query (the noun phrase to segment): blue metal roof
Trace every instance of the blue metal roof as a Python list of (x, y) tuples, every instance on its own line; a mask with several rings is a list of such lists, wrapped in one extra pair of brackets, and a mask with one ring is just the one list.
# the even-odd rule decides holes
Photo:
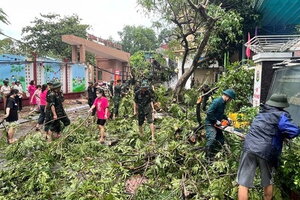
[[(0, 54), (0, 63), (20, 63), (31, 62), (33, 61), (27, 57), (26, 56), (10, 54)], [(39, 57), (38, 59), (37, 57), (37, 62), (41, 63), (64, 63), (60, 60), (48, 57)], [(30, 60), (31, 60), (31, 61), (27, 61)]]
[(7, 54), (0, 54), (0, 61), (25, 61), (26, 59), (26, 57), (24, 56), (19, 55)]
[(256, 0), (255, 5), (255, 9), (262, 13), (263, 17), (262, 22), (262, 26), (278, 26), (295, 25), (300, 24), (300, 0)]

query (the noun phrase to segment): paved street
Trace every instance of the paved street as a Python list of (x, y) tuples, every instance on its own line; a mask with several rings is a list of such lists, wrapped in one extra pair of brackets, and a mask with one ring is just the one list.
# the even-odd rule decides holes
[[(18, 130), (16, 131), (15, 138), (17, 139), (25, 135), (31, 131), (34, 131), (39, 115), (40, 114), (36, 113), (34, 114), (29, 116), (30, 111), (30, 107), (25, 107), (20, 114), (20, 118), (18, 122), (19, 124)], [(85, 99), (82, 99), (78, 100), (66, 100), (65, 105), (66, 111), (71, 121), (79, 117), (85, 117), (88, 113), (88, 106)], [(2, 137), (3, 131), (4, 129), (2, 124), (0, 127), (0, 137)], [(80, 102), (82, 103), (80, 105), (79, 101)]]

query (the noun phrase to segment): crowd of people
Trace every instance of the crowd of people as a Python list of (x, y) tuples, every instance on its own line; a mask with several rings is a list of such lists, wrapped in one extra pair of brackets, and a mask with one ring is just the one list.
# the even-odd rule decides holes
[(61, 84), (58, 82), (53, 83), (51, 82), (41, 85), (36, 85), (34, 80), (30, 81), (25, 91), (22, 85), (18, 79), (10, 84), (9, 85), (9, 80), (5, 79), (1, 87), (0, 91), (3, 103), (4, 115), (3, 119), (1, 122), (5, 128), (8, 128), (7, 133), (7, 142), (10, 144), (15, 142), (16, 140), (14, 136), (17, 126), (17, 122), (19, 118), (19, 115), (22, 109), (22, 99), (26, 96), (28, 97), (30, 102), (31, 110), (30, 115), (34, 112), (39, 112), (39, 117), (35, 129), (39, 131), (41, 126), (44, 125), (45, 137), (48, 141), (51, 141), (53, 137), (60, 137), (60, 133), (62, 129), (61, 121), (65, 127), (71, 123), (67, 116), (64, 110), (62, 102), (64, 101), (63, 94), (61, 90)]
[[(253, 184), (256, 168), (259, 167), (261, 174), (261, 184), (264, 189), (264, 200), (272, 199), (273, 193), (273, 180), (274, 172), (279, 162), (279, 158), (282, 151), (283, 141), (286, 139), (291, 139), (300, 135), (300, 128), (292, 122), (290, 114), (285, 110), (289, 105), (286, 95), (281, 94), (273, 94), (267, 102), (261, 106), (260, 111), (251, 124), (250, 129), (244, 140), (244, 146), (240, 161), (237, 177), (237, 181), (239, 185), (238, 196), (240, 200), (247, 200), (249, 195), (249, 188), (253, 187)], [(40, 113), (36, 127), (37, 131), (44, 124), (45, 137), (48, 141), (60, 137), (60, 133), (64, 127), (69, 125), (70, 121), (64, 109), (63, 104), (64, 98), (61, 89), (61, 83), (57, 82), (53, 83), (51, 82), (41, 86), (32, 81), (28, 85), (27, 90), (33, 111), (37, 105)], [(216, 154), (224, 144), (225, 139), (222, 128), (224, 120), (228, 126), (233, 122), (225, 115), (225, 110), (229, 102), (235, 99), (237, 95), (233, 89), (224, 90), (221, 96), (214, 99), (206, 109), (207, 100), (212, 94), (214, 90), (205, 85), (201, 90), (203, 94), (197, 102), (197, 115), (199, 115), (199, 125), (201, 125), (201, 121), (199, 109), (206, 112), (206, 117), (204, 125), (206, 133), (206, 144), (204, 148), (208, 162), (212, 162)], [(104, 82), (98, 83), (88, 82), (87, 94), (88, 104), (90, 107), (89, 112), (95, 117), (95, 121), (99, 128), (99, 142), (103, 144), (106, 140), (105, 125), (108, 119), (116, 119), (119, 115), (120, 100), (128, 94), (129, 89), (129, 85), (118, 80), (112, 81), (108, 84)], [(153, 143), (155, 139), (154, 112), (154, 91), (146, 81), (141, 82), (137, 81), (134, 90), (134, 103), (133, 108), (134, 114), (138, 120), (139, 132), (142, 136), (144, 133), (143, 125), (146, 120), (149, 125), (151, 132), (151, 136)], [(22, 98), (26, 95), (18, 79), (10, 85), (8, 80), (4, 80), (3, 85), (0, 90), (3, 101), (5, 114), (4, 118), (8, 124), (7, 139), (8, 143), (12, 143), (15, 141), (14, 136), (18, 114), (22, 109)], [(114, 106), (109, 106), (111, 102)]]
[[(89, 85), (87, 89), (88, 99), (88, 103), (90, 107), (89, 113), (90, 112), (97, 117), (97, 123), (99, 127), (99, 141), (104, 144), (105, 140), (105, 123), (108, 118), (115, 119), (119, 116), (119, 111), (120, 105), (122, 98), (128, 94), (129, 88), (129, 83), (124, 83), (120, 80), (115, 81), (117, 82), (111, 81), (109, 85), (105, 83), (97, 83), (89, 82)], [(149, 85), (145, 80), (141, 85), (138, 80), (135, 85), (134, 92), (134, 114), (138, 119), (139, 131), (142, 136), (144, 133), (143, 126), (145, 119), (146, 119), (150, 126), (151, 131), (152, 141), (156, 140), (155, 139), (154, 112), (155, 112), (154, 105), (154, 93)], [(113, 103), (113, 107), (109, 110), (109, 102)], [(111, 109), (112, 115), (110, 112)]]

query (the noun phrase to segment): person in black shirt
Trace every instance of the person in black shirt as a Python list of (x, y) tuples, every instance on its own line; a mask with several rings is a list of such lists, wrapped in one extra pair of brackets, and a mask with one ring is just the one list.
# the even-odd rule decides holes
[(141, 85), (140, 81), (137, 80), (134, 87), (134, 93), (138, 91), (139, 90)]
[(113, 95), (114, 85), (114, 80), (111, 80), (109, 85), (109, 89), (112, 97), (114, 94)]
[(46, 137), (48, 142), (52, 141), (52, 137), (58, 138), (60, 137), (60, 133), (64, 127), (70, 125), (70, 121), (63, 107), (63, 103), (64, 99), (63, 94), (61, 90), (61, 83), (59, 82), (55, 82), (57, 83), (53, 83), (53, 85), (50, 91), (48, 91), (46, 99), (47, 103), (45, 115), (45, 124), (44, 129), (47, 135)]
[(94, 85), (93, 86), (93, 82), (89, 82), (89, 85), (87, 89), (88, 97), (88, 105), (91, 107), (93, 105), (94, 101), (96, 98), (96, 89)]
[(9, 124), (9, 128), (7, 136), (7, 140), (9, 144), (13, 143), (17, 140), (14, 137), (14, 135), (16, 127), (16, 123), (15, 123), (18, 119), (18, 105), (15, 99), (15, 98), (19, 92), (17, 89), (12, 89), (7, 97), (6, 112), (4, 118)]
[[(94, 86), (93, 82), (90, 81), (89, 83), (88, 81), (89, 85), (87, 89), (88, 101), (89, 108), (90, 106), (91, 108), (96, 98), (96, 83)], [(96, 111), (95, 108), (92, 113), (92, 116), (94, 116)]]
[(143, 125), (146, 118), (149, 125), (150, 123), (150, 128), (153, 142), (155, 139), (155, 132), (154, 119), (153, 115), (155, 111), (153, 102), (154, 96), (153, 98), (153, 93), (150, 91), (149, 86), (146, 82), (143, 82), (140, 88), (136, 93), (135, 91), (134, 104), (134, 115), (138, 115), (138, 121), (139, 131), (142, 136), (143, 134)]

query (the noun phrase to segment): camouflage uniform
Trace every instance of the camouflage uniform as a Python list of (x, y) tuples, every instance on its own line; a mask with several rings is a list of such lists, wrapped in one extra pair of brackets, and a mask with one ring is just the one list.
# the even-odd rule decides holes
[(113, 113), (114, 111), (115, 116), (117, 116), (119, 112), (119, 108), (122, 97), (122, 85), (117, 85), (114, 87), (114, 91), (113, 94), (114, 94), (113, 98), (114, 108)]
[(135, 94), (135, 102), (137, 105), (138, 121), (138, 125), (140, 126), (144, 125), (143, 124), (146, 117), (148, 124), (153, 123), (153, 118), (152, 111), (151, 102), (153, 102), (153, 93), (148, 89), (144, 92), (143, 92), (140, 90), (138, 90)]
[[(61, 132), (62, 128), (61, 121), (64, 126), (68, 126), (70, 123), (70, 121), (63, 107), (63, 104), (62, 104), (64, 100), (63, 93), (61, 92), (57, 92), (53, 90), (50, 90), (47, 94), (47, 99), (46, 97), (47, 103), (45, 117), (45, 131), (49, 131), (49, 130), (53, 132), (57, 132), (57, 133)], [(58, 119), (53, 121), (53, 114), (51, 110), (51, 106), (54, 106), (55, 108), (56, 114)]]

